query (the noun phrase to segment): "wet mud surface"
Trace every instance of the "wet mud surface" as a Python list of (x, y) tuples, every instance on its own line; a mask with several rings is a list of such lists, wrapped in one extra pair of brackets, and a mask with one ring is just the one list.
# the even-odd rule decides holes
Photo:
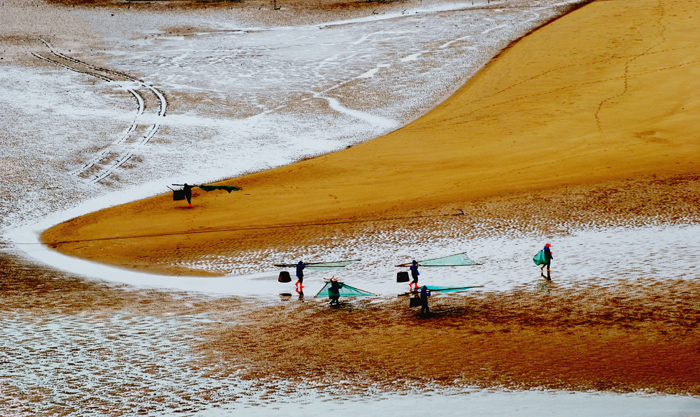
[[(692, 280), (658, 280), (650, 278), (599, 283), (595, 280), (568, 288), (533, 277), (532, 284), (504, 292), (481, 292), (433, 296), (430, 315), (421, 316), (420, 309), (408, 307), (408, 297), (385, 297), (359, 301), (344, 300), (340, 307), (332, 308), (325, 299), (282, 297), (279, 301), (208, 297), (148, 290), (131, 291), (25, 264), (13, 257), (2, 257), (1, 308), (5, 338), (2, 349), (7, 364), (4, 377), (15, 379), (12, 384), (3, 383), (5, 411), (31, 410), (39, 415), (62, 415), (77, 406), (112, 412), (133, 405), (152, 411), (187, 411), (229, 398), (264, 403), (280, 393), (292, 394), (299, 383), (321, 389), (342, 389), (348, 394), (383, 391), (400, 392), (418, 389), (429, 392), (446, 387), (635, 392), (700, 395), (700, 333), (700, 286)], [(17, 375), (20, 368), (32, 369), (47, 382), (60, 378), (48, 387)], [(95, 397), (76, 404), (75, 395)], [(46, 367), (59, 366), (63, 371), (48, 372)], [(87, 371), (88, 381), (78, 377)]]
[(206, 339), (198, 348), (224, 375), (234, 373), (252, 378), (314, 379), (329, 384), (347, 380), (359, 390), (379, 386), (386, 389), (406, 389), (411, 387), (470, 386), (517, 389), (595, 390), (621, 392), (646, 391), (699, 395), (700, 385), (697, 376), (700, 370), (698, 333), (700, 288), (695, 282), (681, 281), (662, 282), (641, 279), (635, 282), (621, 282), (603, 287), (592, 282), (577, 288), (559, 289), (555, 283), (542, 281), (527, 287), (504, 293), (487, 293), (433, 297), (430, 315), (420, 316), (420, 308), (409, 308), (406, 296), (380, 302), (352, 302), (333, 308), (324, 303), (303, 303), (291, 301), (284, 305), (262, 309), (241, 323), (223, 325), (207, 332)]
[[(329, 308), (327, 300), (286, 298), (275, 301), (232, 297), (214, 298), (193, 294), (121, 287), (67, 274), (0, 252), (0, 361), (0, 415), (123, 415), (192, 412), (225, 403), (269, 404), (295, 392), (295, 384), (336, 390), (346, 395), (383, 391), (437, 392), (446, 387), (665, 393), (700, 396), (700, 335), (698, 331), (700, 291), (695, 271), (689, 271), (687, 281), (642, 274), (618, 280), (592, 277), (579, 284), (566, 286), (532, 277), (530, 283), (508, 291), (485, 291), (432, 297), (430, 316), (421, 316), (403, 296), (357, 301), (344, 300), (339, 308)], [(260, 251), (274, 241), (277, 249), (296, 259), (309, 246), (333, 245), (372, 234), (379, 240), (419, 236), (426, 241), (452, 236), (489, 237), (521, 232), (561, 237), (575, 230), (695, 224), (699, 221), (700, 194), (697, 175), (648, 177), (610, 183), (512, 195), (456, 204), (418, 207), (399, 220), (379, 221), (372, 217), (351, 223), (261, 231), (205, 248), (211, 254), (224, 256), (235, 246), (248, 258), (247, 273), (270, 263), (270, 252)], [(142, 261), (151, 271), (172, 271), (173, 266), (188, 269), (200, 262), (194, 242), (184, 256), (159, 249)], [(274, 22), (278, 16), (260, 10), (270, 2), (245, 2), (251, 22)], [(380, 7), (373, 3), (355, 3), (342, 14), (343, 4), (329, 0), (329, 15), (357, 17), (355, 8)], [(224, 259), (220, 265), (206, 261), (204, 267), (221, 274), (230, 273), (239, 259)], [(290, 23), (315, 21), (314, 16), (303, 11), (284, 14)], [(405, 7), (403, 2), (380, 3), (389, 10)], [(15, 182), (27, 176), (8, 162), (5, 169), (18, 171)], [(21, 58), (37, 66), (36, 58), (24, 53)], [(279, 2), (288, 11), (297, 3)], [(174, 2), (163, 2), (154, 7), (171, 7)], [(674, 268), (672, 257), (661, 266)], [(127, 2), (119, 7), (137, 7)]]

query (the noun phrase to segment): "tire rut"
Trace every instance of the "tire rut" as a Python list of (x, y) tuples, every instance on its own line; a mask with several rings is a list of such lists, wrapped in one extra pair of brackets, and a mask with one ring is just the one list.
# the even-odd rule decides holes
[[(168, 104), (164, 94), (158, 89), (146, 82), (128, 74), (110, 69), (98, 67), (59, 52), (49, 43), (42, 39), (38, 39), (47, 47), (48, 52), (32, 53), (36, 58), (64, 68), (90, 77), (94, 77), (106, 82), (119, 84), (134, 97), (136, 110), (130, 126), (111, 144), (99, 150), (78, 168), (70, 172), (70, 175), (82, 178), (94, 184), (98, 184), (114, 173), (128, 161), (148, 143), (156, 134), (161, 127), (157, 120), (165, 116)], [(138, 120), (142, 118), (148, 120), (156, 120), (156, 123), (143, 123)]]

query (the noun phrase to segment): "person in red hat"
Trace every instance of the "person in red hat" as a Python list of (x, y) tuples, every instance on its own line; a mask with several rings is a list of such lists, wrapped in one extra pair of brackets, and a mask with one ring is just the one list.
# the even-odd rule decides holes
[[(541, 265), (541, 276), (547, 280), (551, 280), (550, 269), (551, 261), (553, 257), (551, 250), (551, 244), (547, 243), (544, 247), (543, 251), (544, 253), (544, 257), (545, 263)], [(546, 265), (547, 271), (547, 276), (544, 275), (544, 269)]]

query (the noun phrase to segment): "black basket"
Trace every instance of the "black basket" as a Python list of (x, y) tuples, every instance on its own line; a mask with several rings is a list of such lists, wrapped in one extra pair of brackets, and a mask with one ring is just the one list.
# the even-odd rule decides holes
[(407, 271), (397, 272), (397, 282), (401, 283), (402, 282), (408, 282), (409, 280), (409, 275)]
[(186, 199), (184, 190), (173, 190), (173, 201), (178, 201)]
[(421, 306), (421, 301), (420, 297), (411, 297), (410, 300), (410, 307), (417, 307)]
[(289, 272), (287, 271), (281, 271), (278, 278), (278, 282), (287, 283), (287, 282), (291, 282), (291, 278)]

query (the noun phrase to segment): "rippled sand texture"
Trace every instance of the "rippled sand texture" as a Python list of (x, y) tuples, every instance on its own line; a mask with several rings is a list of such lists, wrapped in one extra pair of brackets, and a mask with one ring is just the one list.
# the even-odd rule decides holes
[(622, 281), (602, 287), (591, 283), (565, 289), (544, 281), (536, 287), (529, 286), (504, 293), (442, 297), (432, 300), (433, 314), (428, 318), (421, 318), (417, 309), (409, 309), (407, 297), (400, 297), (395, 301), (355, 303), (335, 309), (314, 302), (266, 309), (236, 324), (227, 324), (208, 330), (205, 341), (198, 346), (215, 366), (214, 375), (241, 375), (257, 379), (280, 378), (304, 381), (309, 380), (330, 388), (341, 382), (358, 393), (371, 388), (407, 390), (413, 387), (496, 387), (511, 389), (606, 390), (617, 392), (644, 391), (696, 395), (700, 394), (698, 349), (699, 294), (697, 283), (685, 281), (660, 282), (649, 279), (629, 283)]
[(7, 0), (0, 5), (1, 82), (5, 92), (0, 98), (4, 140), (0, 144), (2, 184), (9, 191), (0, 197), (0, 224), (3, 228), (34, 224), (36, 219), (79, 206), (92, 198), (106, 198), (89, 211), (166, 192), (173, 183), (212, 181), (284, 165), (380, 136), (412, 120), (444, 99), (511, 41), (561, 13), (567, 6), (554, 6), (558, 1), (507, 0), (489, 5), (485, 1), (463, 4), (461, 9), (446, 1), (368, 3), (316, 2), (279, 2), (284, 7), (274, 11), (270, 2), (205, 4), (190, 8), (186, 3), (118, 3), (105, 7), (59, 7), (29, 0)]
[(4, 365), (0, 371), (0, 407), (4, 415), (81, 415), (90, 414), (129, 415), (136, 412), (157, 415), (194, 412), (229, 405), (240, 411), (252, 407), (278, 407), (288, 403), (308, 402), (311, 394), (334, 401), (379, 401), (383, 392), (422, 393), (464, 392), (474, 388), (585, 390), (700, 395), (698, 352), (699, 289), (695, 281), (621, 280), (601, 286), (595, 279), (570, 289), (543, 282), (510, 291), (437, 297), (431, 301), (432, 316), (422, 318), (405, 297), (343, 302), (338, 309), (329, 308), (326, 300), (290, 298), (273, 306), (234, 298), (211, 299), (192, 295), (109, 287), (4, 258), (0, 264), (2, 299), (0, 314), (3, 324), (0, 346)]
[[(356, 221), (453, 213), (463, 206), (505, 195), (536, 195), (542, 191), (567, 194), (569, 186), (598, 188), (611, 181), (629, 180), (640, 196), (656, 194), (651, 175), (673, 183), (676, 175), (695, 175), (700, 150), (694, 128), (699, 102), (688, 87), (700, 81), (694, 75), (698, 63), (691, 52), (697, 49), (689, 17), (698, 14), (697, 4), (677, 1), (650, 1), (641, 3), (597, 2), (575, 11), (513, 45), (450, 98), (420, 119), (379, 139), (284, 167), (235, 179), (246, 192), (232, 205), (228, 195), (199, 193), (196, 211), (174, 209), (168, 195), (88, 215), (50, 229), (43, 238), (62, 252), (124, 266), (138, 264), (140, 268), (168, 272), (189, 273), (169, 266), (182, 262), (192, 262), (201, 255), (228, 255), (239, 250), (252, 254), (271, 248), (287, 249), (288, 245), (312, 246), (343, 236), (361, 237), (367, 230)], [(584, 200), (572, 213), (594, 213), (601, 202)], [(412, 228), (415, 239), (421, 239), (423, 231), (411, 218), (396, 227)], [(310, 224), (331, 225), (325, 228), (289, 227)], [(684, 193), (692, 199), (693, 180)], [(110, 239), (118, 235), (120, 239), (82, 242), (87, 239)], [(560, 207), (549, 206), (555, 218)], [(640, 210), (660, 211), (645, 205)], [(157, 236), (147, 240), (137, 236)], [(691, 211), (698, 212), (690, 201)]]
[[(569, 265), (570, 276), (548, 283), (533, 276), (514, 288), (432, 297), (430, 317), (421, 317), (404, 296), (344, 301), (338, 309), (329, 308), (326, 300), (292, 297), (276, 302), (110, 286), (36, 265), (4, 252), (0, 258), (0, 415), (185, 415), (228, 406), (243, 414), (249, 408), (277, 413), (286, 403), (304, 404), (362, 401), (382, 405), (385, 393), (440, 395), (450, 391), (466, 395), (467, 387), (494, 389), (544, 389), (700, 395), (698, 325), (700, 291), (693, 242), (678, 248), (655, 245), (656, 229), (693, 231), (699, 221), (697, 114), (698, 22), (700, 7), (695, 0), (641, 0), (634, 2), (597, 1), (540, 30), (510, 48), (443, 105), (412, 124), (375, 141), (271, 171), (238, 178), (246, 193), (232, 205), (228, 195), (198, 194), (192, 211), (159, 197), (87, 216), (50, 230), (44, 237), (65, 252), (142, 270), (203, 275), (253, 272), (273, 262), (340, 247), (338, 254), (394, 247), (409, 242), (425, 247), (468, 241), (556, 238), (602, 235), (614, 252), (620, 235), (635, 259), (614, 266), (576, 253), (577, 265)], [(74, 133), (85, 125), (61, 113), (60, 100), (42, 104), (43, 84), (26, 76), (27, 108), (6, 107), (6, 136), (14, 141), (1, 161), (15, 195), (1, 197), (22, 207), (2, 204), (3, 222), (31, 222), (49, 212), (73, 206), (69, 195), (81, 201), (104, 187), (127, 190), (152, 173), (173, 174), (161, 163), (173, 155), (158, 147), (161, 162), (133, 159), (118, 168), (98, 184), (84, 185), (96, 165), (67, 180), (62, 174), (84, 166), (69, 155), (83, 152), (85, 143)], [(155, 111), (133, 125), (143, 138), (159, 117), (158, 85), (98, 71), (119, 89), (99, 87), (74, 99), (97, 112), (112, 113), (92, 95), (113, 94), (113, 104), (132, 116), (125, 119), (88, 117), (100, 142), (84, 154), (93, 155), (113, 143), (113, 132), (132, 124), (134, 106)], [(25, 36), (4, 38), (3, 58), (25, 60), (23, 70), (11, 65), (0, 76), (14, 81), (22, 71), (52, 74), (56, 82), (46, 91), (84, 84), (84, 74), (64, 74), (44, 59), (76, 63), (57, 56), (35, 36), (58, 29), (61, 19), (43, 27), (19, 16)], [(161, 127), (149, 146), (190, 133), (227, 130), (231, 125), (181, 124)], [(58, 241), (155, 233), (163, 237), (63, 244)], [(23, 136), (22, 112), (37, 105), (31, 135)], [(196, 103), (207, 94), (193, 95), (189, 101), (164, 95), (168, 107)], [(399, 252), (378, 252), (372, 260), (378, 264), (393, 261)], [(100, 37), (76, 24), (75, 31), (97, 46)], [(42, 130), (61, 138), (38, 147)], [(490, 266), (469, 273), (488, 274), (500, 266), (495, 258)], [(406, 415), (405, 402), (397, 401), (391, 415)], [(554, 274), (565, 272), (566, 259), (556, 258)], [(637, 245), (654, 251), (634, 252), (636, 235), (648, 240)], [(177, 42), (197, 28), (157, 42)], [(67, 55), (75, 45), (62, 39), (60, 53)], [(163, 76), (177, 73), (165, 59)], [(362, 75), (382, 70), (373, 63)], [(280, 165), (304, 153), (277, 159)], [(117, 145), (115, 156), (130, 148)]]

